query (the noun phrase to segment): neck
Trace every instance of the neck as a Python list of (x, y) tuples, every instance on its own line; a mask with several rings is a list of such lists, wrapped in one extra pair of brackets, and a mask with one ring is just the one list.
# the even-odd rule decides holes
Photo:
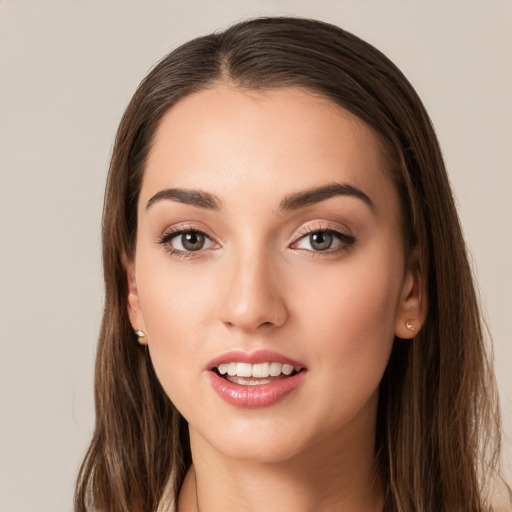
[(235, 459), (219, 455), (213, 456), (201, 437), (191, 429), (192, 450), (194, 463), (188, 475), (180, 496), (178, 512), (218, 512), (228, 510), (236, 510), (242, 512), (275, 512), (285, 510), (297, 512), (340, 512), (375, 512), (383, 510), (383, 495), (381, 480), (376, 471), (373, 442), (340, 443), (338, 439), (326, 439), (307, 450), (285, 461), (263, 462)]

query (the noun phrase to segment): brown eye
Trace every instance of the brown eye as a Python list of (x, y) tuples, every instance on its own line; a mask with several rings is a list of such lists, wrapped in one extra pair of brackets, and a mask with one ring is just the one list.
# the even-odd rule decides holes
[(188, 251), (196, 251), (202, 249), (205, 244), (205, 236), (198, 232), (188, 232), (181, 234), (181, 243), (184, 249)]
[(218, 245), (208, 236), (203, 232), (193, 229), (184, 229), (182, 230), (171, 231), (164, 234), (159, 238), (159, 243), (165, 247), (171, 254), (176, 255), (180, 254), (184, 256), (188, 253), (196, 252), (214, 248)]

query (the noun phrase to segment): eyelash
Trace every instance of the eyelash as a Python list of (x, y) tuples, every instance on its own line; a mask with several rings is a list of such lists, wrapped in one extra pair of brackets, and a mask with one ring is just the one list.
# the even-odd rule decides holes
[(343, 232), (338, 228), (331, 226), (323, 227), (325, 226), (317, 226), (311, 225), (300, 229), (298, 233), (298, 238), (293, 242), (292, 247), (302, 240), (311, 235), (317, 233), (327, 233), (332, 235), (340, 241), (340, 246), (333, 249), (321, 250), (314, 251), (316, 250), (302, 249), (298, 248), (295, 250), (302, 250), (310, 252), (313, 257), (320, 257), (323, 255), (331, 255), (345, 251), (351, 247), (356, 242), (356, 238), (353, 236)]
[(198, 234), (216, 245), (216, 242), (207, 234), (203, 231), (193, 226), (180, 226), (175, 228), (171, 228), (159, 236), (158, 243), (164, 247), (167, 253), (171, 256), (186, 259), (190, 259), (199, 255), (199, 253), (203, 251), (200, 249), (196, 251), (189, 251), (177, 249), (171, 245), (171, 241), (178, 236), (185, 234)]
[[(295, 250), (306, 251), (315, 257), (320, 257), (323, 255), (330, 255), (345, 251), (351, 247), (356, 241), (355, 237), (342, 232), (337, 228), (330, 226), (325, 227), (319, 226), (307, 226), (299, 230), (298, 236), (290, 246), (292, 248), (302, 240), (311, 235), (317, 233), (327, 233), (332, 235), (340, 241), (340, 246), (333, 249), (319, 250), (295, 248)], [(181, 227), (171, 228), (158, 237), (158, 244), (162, 245), (170, 256), (186, 259), (190, 259), (199, 255), (203, 250), (202, 248), (195, 251), (190, 251), (177, 249), (171, 245), (171, 241), (178, 236), (185, 234), (199, 234), (212, 243), (216, 244), (212, 237), (207, 234), (203, 231), (192, 226), (179, 226)]]

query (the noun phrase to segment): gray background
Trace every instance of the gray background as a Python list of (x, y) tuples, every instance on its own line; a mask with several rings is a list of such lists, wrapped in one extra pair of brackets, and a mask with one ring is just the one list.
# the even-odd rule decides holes
[(71, 510), (73, 482), (93, 427), (93, 360), (102, 307), (102, 288), (99, 229), (104, 182), (114, 134), (122, 113), (139, 81), (156, 61), (180, 43), (243, 18), (263, 14), (295, 14), (327, 20), (348, 29), (377, 46), (399, 65), (415, 86), (431, 114), (442, 144), (481, 291), (482, 303), (495, 344), (496, 364), (507, 436), (505, 458), (510, 476), (512, 420), (512, 346), (508, 329), (512, 311), (511, 163), (512, 105), (512, 0), (385, 1), (345, 0), (186, 1), (0, 0), (0, 512), (58, 512)]

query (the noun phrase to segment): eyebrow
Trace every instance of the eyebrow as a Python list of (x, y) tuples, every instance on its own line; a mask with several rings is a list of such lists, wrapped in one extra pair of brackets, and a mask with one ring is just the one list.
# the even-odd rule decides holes
[[(295, 210), (318, 203), (333, 197), (340, 196), (354, 197), (363, 201), (375, 212), (375, 205), (368, 195), (359, 189), (351, 185), (344, 183), (331, 183), (326, 185), (291, 194), (282, 200), (279, 207), (279, 211)], [(213, 194), (200, 190), (176, 188), (170, 188), (158, 192), (147, 201), (146, 210), (147, 210), (156, 203), (163, 200), (171, 200), (201, 208), (210, 210), (219, 211), (222, 203), (218, 197)]]
[(171, 188), (160, 191), (149, 199), (146, 206), (146, 210), (156, 203), (162, 200), (171, 200), (205, 209), (220, 211), (221, 201), (214, 195), (210, 193), (198, 190), (175, 188)]
[(330, 184), (295, 193), (285, 198), (280, 205), (280, 210), (294, 210), (321, 202), (330, 198), (338, 196), (345, 196), (357, 198), (365, 202), (374, 212), (376, 209), (374, 203), (363, 191), (351, 185), (344, 183), (330, 183)]

